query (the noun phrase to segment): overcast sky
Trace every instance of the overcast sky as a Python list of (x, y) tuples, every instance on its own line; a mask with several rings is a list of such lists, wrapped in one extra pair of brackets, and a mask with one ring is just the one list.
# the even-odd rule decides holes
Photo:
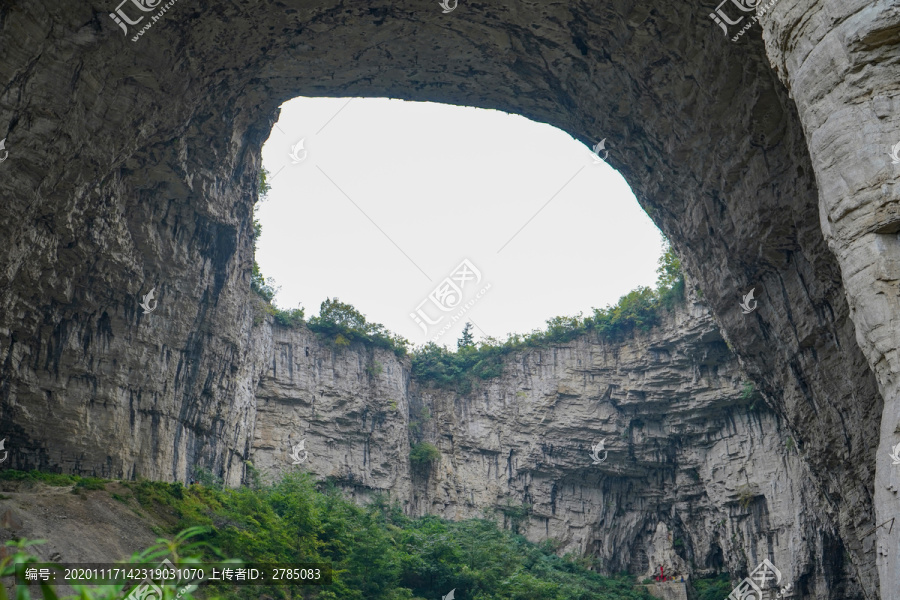
[[(257, 246), (257, 260), (264, 275), (275, 279), (280, 290), (274, 302), (281, 308), (305, 307), (307, 317), (317, 314), (322, 300), (335, 296), (418, 346), (431, 339), (454, 348), (465, 320), (476, 324), (476, 337), (491, 336), (502, 340), (510, 332), (525, 333), (544, 326), (546, 319), (610, 305), (638, 285), (654, 285), (662, 237), (618, 173), (592, 156), (590, 149), (554, 127), (498, 111), (386, 99), (298, 98), (283, 104), (280, 119), (262, 150), (272, 189), (256, 211), (264, 230)], [(606, 150), (615, 153), (615, 140), (606, 140)]]

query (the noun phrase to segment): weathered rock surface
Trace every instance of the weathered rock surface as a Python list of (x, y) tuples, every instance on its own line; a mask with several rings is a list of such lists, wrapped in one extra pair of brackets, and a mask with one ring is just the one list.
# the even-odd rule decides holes
[[(250, 455), (254, 465), (270, 475), (294, 468), (336, 480), (362, 500), (377, 490), (402, 503), (410, 515), (437, 514), (454, 520), (497, 513), (533, 540), (554, 539), (562, 551), (595, 556), (604, 572), (627, 570), (650, 577), (664, 564), (667, 574), (706, 575), (726, 568), (735, 573), (750, 570), (767, 557), (810, 596), (852, 597), (860, 592), (852, 564), (842, 563), (844, 552), (831, 508), (822, 502), (805, 463), (806, 449), (798, 449), (786, 426), (742, 380), (740, 367), (703, 306), (693, 304), (668, 316), (665, 325), (617, 343), (590, 336), (563, 345), (514, 353), (505, 358), (502, 377), (481, 382), (469, 394), (430, 388), (410, 377), (408, 359), (398, 359), (392, 352), (360, 346), (341, 351), (306, 329), (273, 328), (274, 353), (259, 384), (257, 421)], [(440, 462), (426, 468), (409, 465), (410, 439), (425, 439), (441, 449)], [(304, 439), (309, 458), (293, 466), (291, 447)], [(595, 465), (590, 449), (601, 440), (606, 446)]]
[[(206, 5), (181, 0), (135, 42), (130, 40), (151, 16), (125, 34), (109, 17), (113, 3), (6, 2), (0, 8), (0, 132), (9, 153), (0, 168), (0, 436), (8, 436), (11, 465), (110, 475), (184, 479), (195, 464), (210, 465), (237, 483), (253, 437), (260, 358), (269, 356), (269, 339), (253, 334), (251, 215), (260, 149), (283, 101), (295, 96), (387, 96), (502, 109), (555, 125), (588, 143), (607, 137), (609, 158), (675, 246), (739, 360), (803, 451), (809, 478), (837, 530), (825, 549), (843, 547), (825, 567), (825, 583), (801, 593), (819, 598), (896, 598), (900, 573), (900, 528), (874, 528), (898, 513), (897, 472), (886, 451), (900, 441), (898, 382), (897, 168), (887, 155), (899, 129), (898, 7), (892, 2), (779, 0), (757, 26), (733, 44), (707, 16), (715, 7), (694, 3), (463, 3), (447, 16), (433, 3), (376, 0), (363, 3), (236, 1)], [(851, 563), (864, 593), (840, 592), (847, 562)], [(755, 287), (760, 309), (745, 317), (737, 300)], [(154, 287), (160, 308), (146, 316), (137, 304)], [(135, 20), (142, 14), (133, 2), (123, 9)]]

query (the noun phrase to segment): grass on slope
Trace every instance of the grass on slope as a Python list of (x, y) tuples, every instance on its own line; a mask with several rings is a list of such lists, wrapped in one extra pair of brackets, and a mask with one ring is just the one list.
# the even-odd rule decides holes
[[(288, 563), (327, 562), (333, 566), (334, 584), (320, 587), (201, 587), (193, 596), (232, 599), (408, 600), (441, 598), (454, 588), (456, 600), (650, 600), (650, 596), (629, 577), (604, 577), (587, 569), (584, 562), (556, 556), (550, 543), (535, 545), (487, 520), (470, 520), (454, 523), (431, 517), (412, 519), (403, 515), (399, 507), (378, 499), (367, 507), (358, 507), (326, 484), (317, 485), (308, 475), (290, 474), (276, 484), (235, 489), (144, 481), (124, 483), (133, 496), (116, 498), (124, 503), (138, 503), (174, 534), (199, 525), (204, 530), (192, 539), (207, 545), (194, 547), (199, 558), (212, 562), (228, 556), (250, 562)], [(5, 472), (3, 478), (47, 480), (47, 474)]]

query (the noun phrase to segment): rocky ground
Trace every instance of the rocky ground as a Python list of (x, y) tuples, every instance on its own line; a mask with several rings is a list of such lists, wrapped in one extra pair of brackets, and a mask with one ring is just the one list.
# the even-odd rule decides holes
[[(117, 483), (106, 484), (106, 490), (76, 489), (76, 485), (52, 486), (39, 482), (22, 482), (0, 481), (0, 545), (11, 540), (45, 540), (46, 543), (30, 547), (29, 552), (42, 560), (63, 563), (111, 563), (129, 558), (133, 553), (141, 551), (153, 545), (159, 536), (154, 532), (163, 523), (141, 509), (128, 489)], [(9, 554), (9, 548), (0, 548), (0, 558)], [(113, 493), (128, 499), (123, 502), (113, 498)], [(59, 588), (62, 593), (73, 593), (66, 588)]]

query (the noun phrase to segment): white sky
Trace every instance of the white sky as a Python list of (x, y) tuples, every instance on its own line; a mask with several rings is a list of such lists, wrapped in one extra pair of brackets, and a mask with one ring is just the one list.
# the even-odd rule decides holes
[[(437, 336), (449, 317), (425, 333), (410, 315), (465, 258), (480, 272), (481, 281), (467, 281), (460, 291), (463, 303), (446, 313), (429, 300), (419, 308), (434, 322), (442, 315), (455, 315), (489, 283), (489, 288), (437, 342), (453, 348), (466, 319), (476, 324), (476, 338), (526, 332), (544, 327), (546, 319), (612, 304), (637, 285), (654, 285), (662, 235), (640, 207), (623, 178), (604, 162), (596, 163), (589, 148), (554, 127), (498, 111), (387, 99), (297, 98), (282, 105), (281, 117), (262, 150), (263, 166), (269, 170), (272, 190), (255, 212), (264, 229), (257, 246), (257, 260), (264, 275), (281, 288), (274, 301), (281, 308), (305, 307), (307, 318), (316, 314), (325, 297), (337, 297), (417, 346)], [(302, 138), (301, 161), (293, 165), (291, 150)], [(616, 153), (615, 140), (606, 140), (606, 150)]]

